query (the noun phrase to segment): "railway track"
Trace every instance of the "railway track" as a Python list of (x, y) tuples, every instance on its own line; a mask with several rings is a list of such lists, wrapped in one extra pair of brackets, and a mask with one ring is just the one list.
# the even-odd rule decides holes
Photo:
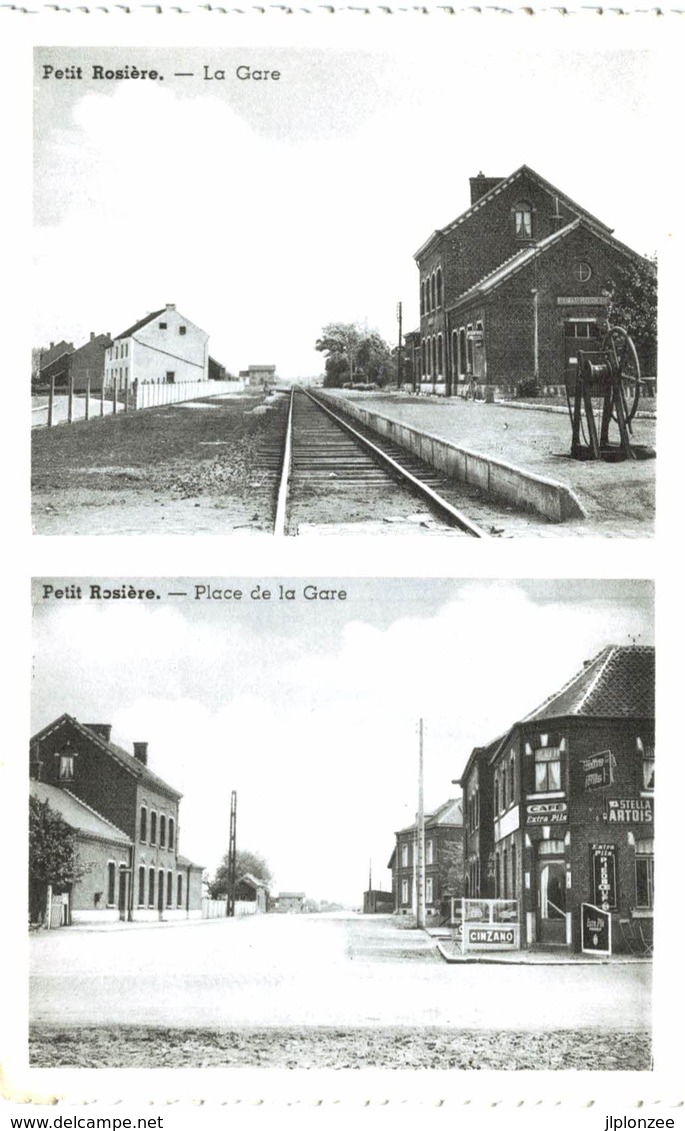
[(489, 532), (466, 515), (445, 494), (455, 495), (455, 483), (404, 449), (357, 423), (352, 423), (308, 391), (296, 389), (291, 393), (274, 528), (274, 534), (292, 535), (307, 529), (345, 525), (352, 529), (372, 522), (400, 524), (404, 529), (469, 537), (489, 537)]

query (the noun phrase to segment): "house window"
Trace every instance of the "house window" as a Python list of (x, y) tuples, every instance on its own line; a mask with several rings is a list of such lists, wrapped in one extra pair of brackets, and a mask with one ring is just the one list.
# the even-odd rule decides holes
[(165, 322), (160, 322), (159, 325), (159, 329), (162, 330), (166, 330), (167, 328), (167, 323)]
[(507, 765), (502, 765), (502, 791), (501, 802), (502, 810), (506, 810), (508, 803), (508, 782)]
[(544, 747), (535, 750), (535, 792), (542, 792), (559, 791), (561, 787), (561, 747)]
[(175, 383), (175, 371), (166, 371), (166, 383)]
[(426, 884), (425, 897), (426, 903), (433, 903), (434, 899), (434, 884), (433, 877), (426, 877)]
[(515, 233), (517, 238), (526, 239), (532, 238), (532, 210), (530, 204), (524, 203), (520, 203), (514, 208), (515, 224)]
[(166, 897), (166, 904), (167, 908), (171, 908), (173, 901), (173, 876), (171, 870), (167, 874)]
[(409, 848), (408, 844), (403, 844), (401, 848), (401, 866), (406, 868), (409, 864)]
[(581, 282), (585, 282), (589, 281), (592, 275), (592, 270), (590, 265), (586, 262), (579, 261), (574, 264), (573, 271), (573, 276), (576, 281)]
[(408, 880), (403, 879), (401, 885), (401, 901), (403, 905), (407, 905), (409, 902), (409, 887)]
[(498, 813), (500, 808), (499, 801), (499, 778), (498, 774), (495, 774), (494, 779), (494, 812)]
[(183, 904), (183, 877), (181, 873), (178, 873), (177, 878), (177, 906), (182, 908)]
[(437, 344), (437, 371), (438, 375), (442, 375), (443, 371), (443, 342), (442, 335), (438, 335)]
[(114, 906), (116, 898), (116, 868), (115, 863), (110, 861), (108, 864), (108, 889), (107, 902), (108, 906)]
[(517, 882), (517, 852), (516, 843), (512, 841), (511, 848), (511, 894), (512, 898), (516, 898)]
[(510, 758), (510, 801), (513, 803), (516, 799), (516, 775), (515, 754), (513, 750), (512, 750)]
[(59, 761), (59, 781), (73, 781), (74, 775), (74, 756), (70, 754), (61, 754)]
[(507, 898), (508, 890), (507, 861), (507, 851), (505, 847), (502, 854), (502, 898)]
[(183, 326), (179, 326), (179, 335), (183, 336), (184, 335), (186, 334), (186, 325), (181, 325)]
[(154, 907), (155, 893), (155, 872), (154, 868), (150, 868), (149, 871), (148, 896), (148, 903), (149, 907)]
[(157, 830), (157, 816), (156, 812), (152, 811), (150, 815), (150, 835), (149, 840), (152, 845), (156, 844)]
[(141, 842), (145, 842), (147, 838), (147, 807), (142, 805), (140, 813), (140, 825), (139, 838)]
[(140, 866), (138, 870), (138, 906), (143, 908), (145, 900), (145, 866)]
[(639, 737), (636, 739), (638, 753), (641, 757), (642, 761), (642, 789), (646, 791), (653, 791), (655, 778), (655, 754), (654, 745), (646, 743)]
[(426, 861), (425, 861), (427, 865), (432, 865), (434, 861), (433, 844), (433, 840), (428, 840), (426, 843)]
[(635, 862), (636, 886), (636, 907), (643, 909), (652, 909), (654, 897), (654, 844), (653, 839), (636, 841), (635, 849), (636, 853)]
[(168, 824), (168, 848), (173, 850), (174, 846), (174, 836), (175, 830), (174, 823), (174, 819), (170, 816)]
[(166, 817), (163, 815), (160, 816), (159, 843), (160, 847), (165, 847), (166, 843)]

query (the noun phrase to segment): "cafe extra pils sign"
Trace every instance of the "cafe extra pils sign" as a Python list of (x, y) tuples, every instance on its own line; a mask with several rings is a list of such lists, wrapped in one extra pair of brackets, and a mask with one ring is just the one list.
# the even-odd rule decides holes
[(541, 802), (531, 803), (526, 806), (526, 825), (546, 825), (568, 823), (568, 806), (566, 801), (555, 801), (553, 802)]

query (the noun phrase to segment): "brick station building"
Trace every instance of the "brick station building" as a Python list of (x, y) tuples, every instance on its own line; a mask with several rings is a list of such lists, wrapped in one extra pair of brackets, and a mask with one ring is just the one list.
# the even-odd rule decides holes
[[(612, 229), (524, 164), (507, 178), (479, 175), (470, 179), (470, 207), (449, 224), (433, 232), (414, 255), (420, 274), (420, 330), (406, 342), (406, 352), (413, 360), (414, 380), (423, 390), (454, 396), (471, 384), (514, 390), (522, 383), (534, 381), (541, 387), (559, 387), (572, 372), (578, 348), (590, 349), (601, 335), (609, 304), (609, 289), (618, 269), (635, 264), (643, 267), (647, 261), (612, 235)], [(653, 369), (654, 359), (643, 358), (643, 369)]]
[(654, 881), (654, 648), (642, 646), (609, 646), (582, 667), (567, 684), (493, 742), (472, 752), (461, 779), (465, 802), (466, 896), (518, 900), (522, 945), (580, 949), (580, 908), (585, 902), (611, 913), (613, 950), (626, 949), (636, 927), (649, 944), (652, 937)]
[(69, 906), (66, 922), (164, 920), (202, 917), (202, 868), (179, 853), (179, 806), (182, 795), (148, 768), (148, 743), (135, 742), (133, 755), (111, 741), (110, 724), (82, 724), (66, 713), (32, 737), (30, 748), (30, 774), (33, 794), (59, 812), (76, 833), (80, 862), (88, 868), (67, 893)]

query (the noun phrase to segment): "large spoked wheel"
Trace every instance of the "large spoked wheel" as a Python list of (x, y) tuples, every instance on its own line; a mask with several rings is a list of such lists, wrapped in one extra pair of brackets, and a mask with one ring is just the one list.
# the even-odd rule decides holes
[[(630, 425), (639, 405), (641, 372), (637, 352), (632, 339), (623, 327), (610, 327), (604, 336), (601, 349), (609, 353), (615, 365), (618, 376), (619, 389), (623, 404), (626, 422)], [(614, 406), (612, 417), (616, 420), (616, 410)]]

